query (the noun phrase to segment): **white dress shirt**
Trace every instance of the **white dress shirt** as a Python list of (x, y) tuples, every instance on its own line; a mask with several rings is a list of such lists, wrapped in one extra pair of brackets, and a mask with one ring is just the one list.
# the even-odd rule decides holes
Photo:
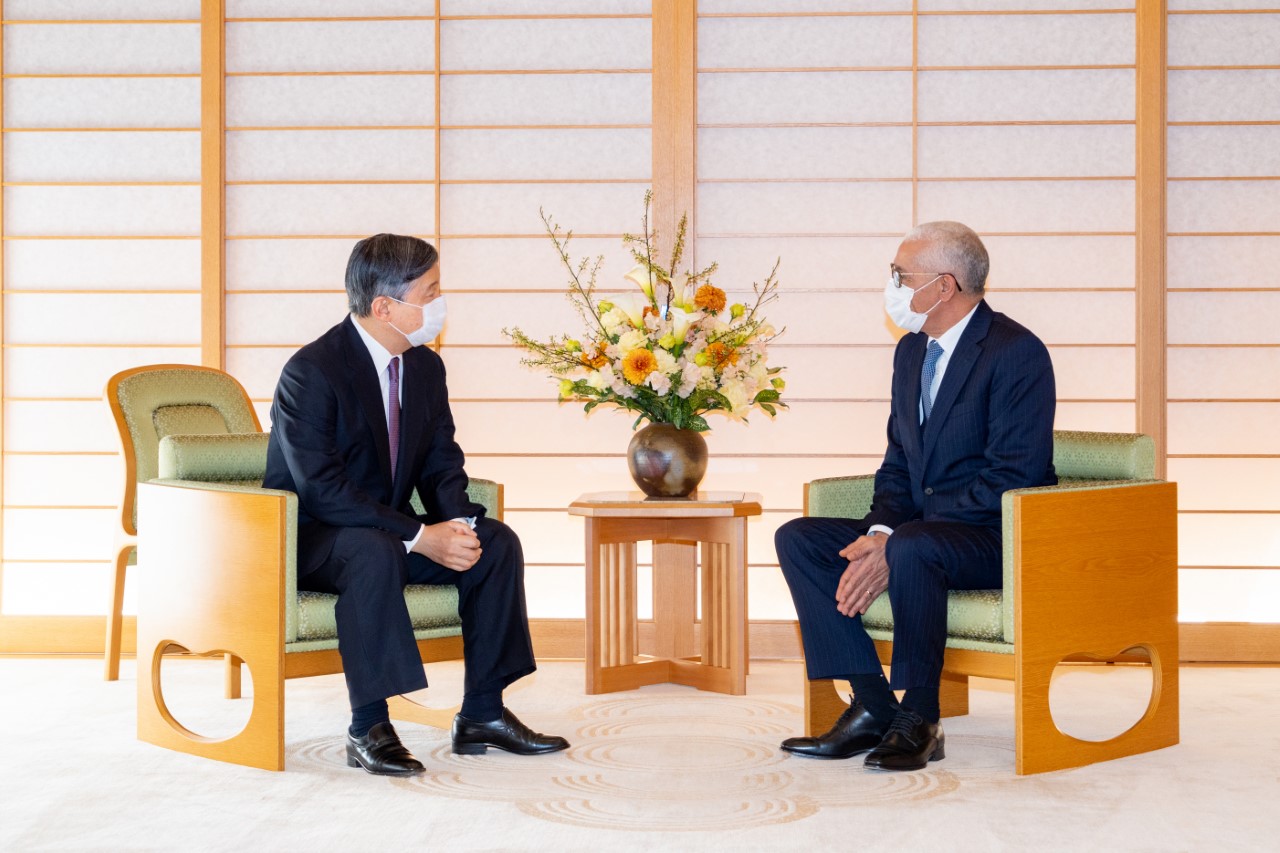
[[(937, 341), (942, 348), (942, 352), (935, 367), (935, 373), (930, 389), (931, 399), (936, 400), (950, 357), (963, 333), (975, 313), (977, 304), (974, 308), (949, 329), (937, 338), (930, 337), (929, 341)], [(870, 526), (868, 533), (882, 533), (887, 536), (892, 534), (893, 530), (887, 526), (878, 524)], [(918, 410), (919, 424), (924, 422), (923, 397), (918, 402)], [(925, 391), (922, 387), (922, 396)]]

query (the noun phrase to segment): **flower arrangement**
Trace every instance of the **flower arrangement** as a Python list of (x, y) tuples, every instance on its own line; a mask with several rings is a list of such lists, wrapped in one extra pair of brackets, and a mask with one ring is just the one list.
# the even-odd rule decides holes
[(521, 364), (547, 370), (560, 382), (560, 400), (585, 402), (585, 412), (605, 403), (638, 413), (634, 427), (644, 420), (699, 432), (710, 429), (704, 414), (717, 411), (741, 421), (755, 407), (774, 417), (785, 385), (780, 368), (767, 366), (767, 345), (782, 333), (766, 322), (761, 309), (777, 298), (777, 262), (763, 283), (753, 283), (754, 304), (728, 304), (726, 293), (710, 281), (718, 266), (678, 273), (685, 248), (687, 216), (680, 220), (669, 266), (662, 266), (654, 260), (654, 233), (648, 224), (652, 192), (646, 192), (642, 236), (624, 235), (623, 239), (638, 264), (624, 277), (637, 286), (637, 291), (596, 298), (596, 281), (604, 256), (574, 264), (567, 251), (573, 232), (564, 233), (545, 212), (541, 213), (546, 230), (570, 276), (568, 297), (588, 328), (581, 338), (562, 335), (545, 342), (533, 340), (518, 328), (502, 330), (504, 335), (532, 354)]

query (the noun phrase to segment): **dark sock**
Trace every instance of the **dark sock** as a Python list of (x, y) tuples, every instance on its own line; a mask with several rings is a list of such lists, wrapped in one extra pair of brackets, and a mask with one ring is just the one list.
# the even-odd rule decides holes
[(479, 690), (465, 693), (459, 714), (467, 719), (477, 722), (491, 722), (499, 719), (502, 715), (503, 706), (501, 690)]
[(939, 688), (935, 687), (919, 687), (909, 688), (905, 691), (902, 706), (915, 712), (928, 723), (938, 723), (940, 719)]
[(388, 704), (384, 698), (368, 704), (353, 708), (352, 715), (352, 721), (349, 731), (352, 736), (357, 738), (365, 736), (372, 727), (382, 722), (389, 722)]
[(892, 721), (898, 709), (898, 704), (883, 672), (847, 676), (855, 697), (877, 721), (887, 725)]

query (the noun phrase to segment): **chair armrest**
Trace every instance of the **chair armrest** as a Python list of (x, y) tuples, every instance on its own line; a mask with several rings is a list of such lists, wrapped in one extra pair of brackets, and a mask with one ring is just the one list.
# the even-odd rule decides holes
[(1025, 634), (1023, 626), (1052, 627), (1056, 644), (1078, 645), (1071, 653), (1095, 653), (1114, 656), (1124, 648), (1106, 649), (1109, 637), (1120, 637), (1137, 615), (1154, 625), (1166, 620), (1176, 633), (1177, 561), (1176, 484), (1152, 479), (1053, 486), (1009, 491), (1002, 498), (1004, 525), (1004, 626), (1006, 643), (1020, 637), (1020, 655), (1034, 654), (1035, 645)]
[(804, 501), (804, 512), (806, 516), (859, 519), (869, 513), (874, 493), (875, 475), (850, 476), (818, 479), (805, 484)]
[(266, 468), (269, 433), (245, 433), (210, 435), (172, 435), (164, 437), (159, 443), (159, 479), (173, 479), (206, 482), (233, 482), (260, 485)]
[(494, 481), (484, 479), (470, 478), (467, 489), (468, 496), (471, 500), (484, 506), (488, 517), (499, 521), (503, 520), (504, 508), (504, 489), (502, 484)]
[[(233, 637), (278, 632), (281, 651), (285, 642), (297, 639), (296, 537), (298, 504), (295, 493), (252, 486), (169, 479), (139, 485), (139, 562), (145, 579), (140, 586), (140, 633), (144, 620), (173, 638), (199, 636), (201, 645), (213, 641), (214, 633)], [(214, 651), (213, 647), (191, 650)]]

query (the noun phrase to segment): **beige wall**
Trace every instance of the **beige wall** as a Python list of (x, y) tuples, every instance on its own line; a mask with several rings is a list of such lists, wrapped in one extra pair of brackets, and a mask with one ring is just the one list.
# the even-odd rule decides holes
[[(580, 491), (628, 486), (623, 457), (631, 418), (556, 404), (553, 383), (523, 369), (499, 330), (513, 324), (544, 333), (575, 329), (554, 251), (541, 233), (540, 205), (577, 233), (575, 255), (606, 254), (603, 287), (622, 288), (621, 232), (636, 230), (644, 188), (673, 189), (653, 118), (671, 93), (654, 91), (653, 61), (675, 61), (668, 43), (653, 44), (650, 0), (440, 0), (331, 1), (226, 0), (225, 276), (201, 308), (200, 34), (198, 0), (4, 2), (4, 564), (0, 614), (100, 614), (106, 607), (113, 510), (120, 486), (114, 433), (99, 393), (109, 374), (136, 363), (201, 360), (202, 321), (225, 321), (225, 348), (211, 347), (265, 412), (282, 362), (343, 315), (342, 270), (353, 240), (379, 229), (413, 233), (439, 243), (451, 317), (442, 349), (470, 473), (505, 482), (509, 520), (526, 542), (532, 616), (582, 615), (581, 526), (561, 510)], [(745, 291), (781, 256), (783, 295), (770, 317), (788, 330), (771, 361), (787, 365), (789, 412), (743, 426), (716, 421), (706, 487), (763, 492), (768, 512), (751, 527), (752, 616), (792, 618), (772, 546), (772, 530), (799, 511), (802, 483), (817, 476), (873, 470), (882, 451), (892, 337), (878, 296), (898, 235), (928, 218), (962, 218), (986, 235), (993, 258), (990, 302), (1044, 337), (1058, 369), (1060, 428), (1130, 430), (1138, 427), (1137, 106), (1136, 11), (1102, 0), (701, 0), (696, 28), (696, 111), (684, 132), (697, 142), (691, 193), (696, 263), (721, 262), (720, 286)], [(1188, 14), (1263, 6), (1260, 2), (1170, 2), (1168, 97), (1168, 472), (1180, 482), (1183, 619), (1280, 622), (1280, 499), (1276, 499), (1278, 386), (1276, 175), (1275, 43), (1280, 43), (1280, 13)]]

